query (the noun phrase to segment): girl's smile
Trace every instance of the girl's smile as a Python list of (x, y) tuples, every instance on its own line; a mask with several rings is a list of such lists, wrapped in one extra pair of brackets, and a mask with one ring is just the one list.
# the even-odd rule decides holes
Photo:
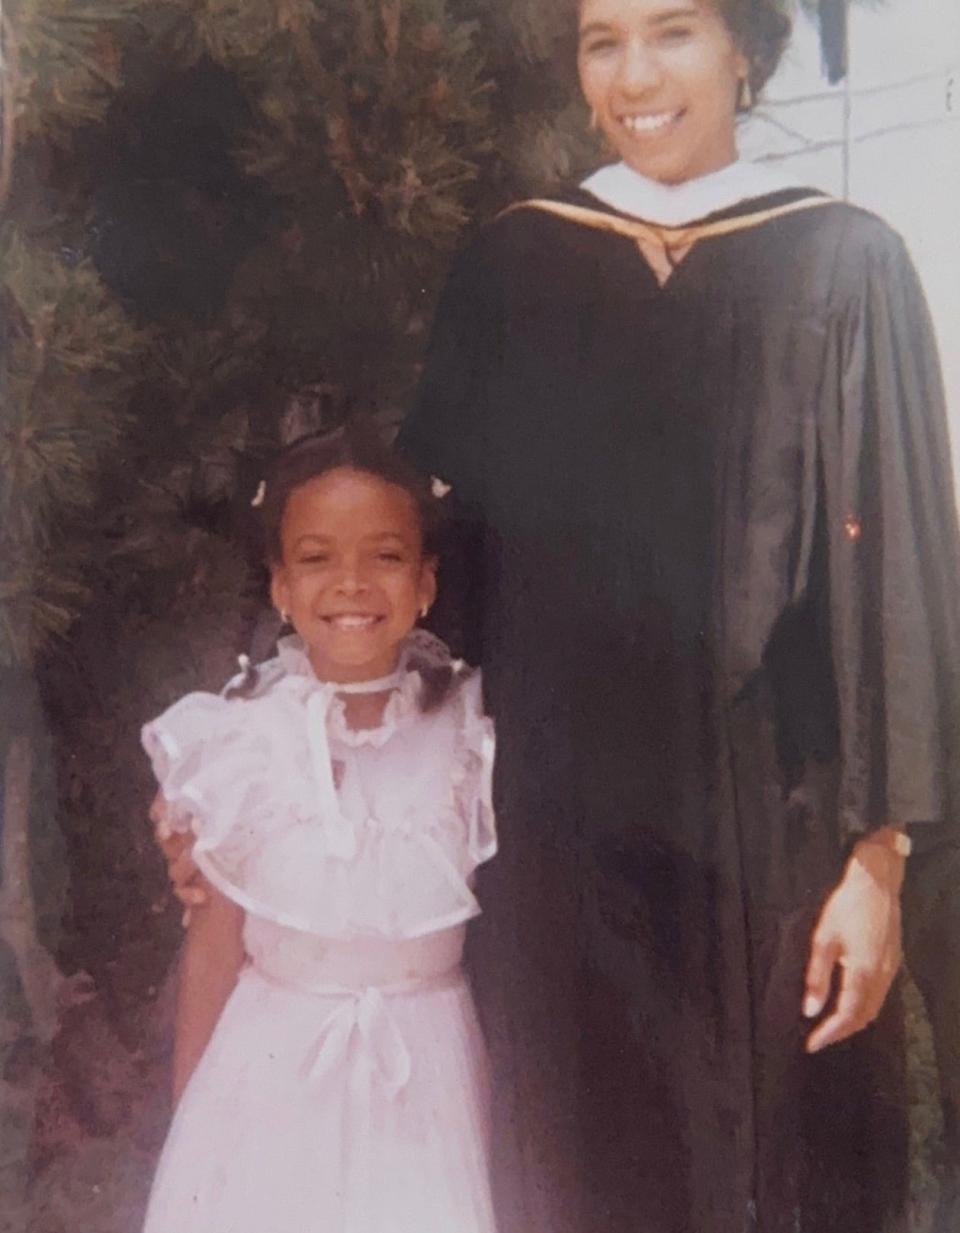
[(435, 597), (435, 562), (424, 555), (421, 526), (415, 502), (403, 488), (363, 471), (342, 466), (291, 491), (284, 510), (281, 531), (282, 560), (273, 567), (272, 596), (277, 608), (285, 612), (305, 643), (312, 666), (321, 679), (340, 683), (376, 679), (395, 670), (401, 645), (424, 607), (429, 607)]
[(385, 619), (384, 614), (364, 614), (351, 612), (349, 613), (324, 615), (322, 619), (335, 630), (339, 632), (362, 631), (369, 631)]

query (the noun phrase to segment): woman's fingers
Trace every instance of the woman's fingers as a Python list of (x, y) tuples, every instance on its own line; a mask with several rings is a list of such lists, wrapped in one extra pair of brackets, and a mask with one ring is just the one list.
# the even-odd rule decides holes
[[(827, 1012), (823, 1021), (817, 1024), (806, 1042), (806, 1050), (813, 1054), (862, 1030), (878, 1016), (900, 965), (901, 932), (899, 899), (903, 860), (882, 846), (859, 844), (846, 866), (843, 877), (825, 903), (814, 931), (808, 963), (803, 1011), (810, 1019)], [(835, 1006), (829, 1007), (834, 978), (839, 966), (840, 977)]]
[(208, 906), (210, 902), (210, 886), (194, 862), (192, 855), (193, 842), (192, 838), (175, 859), (169, 863), (168, 871), (174, 893), (186, 909), (183, 919), (184, 928), (189, 923), (191, 910)]
[(818, 931), (813, 940), (805, 980), (805, 992), (803, 1006), (803, 1015), (808, 1018), (813, 1018), (822, 1013), (829, 997), (834, 967), (839, 957), (839, 950), (836, 943), (829, 943), (821, 938)]
[(856, 963), (838, 960), (842, 976), (835, 1009), (811, 1034), (807, 1042), (807, 1053), (814, 1053), (849, 1038), (865, 1028), (877, 1018), (881, 1011), (899, 967), (899, 949), (893, 946), (886, 960), (877, 963), (862, 960)]
[(877, 1014), (883, 999), (877, 996), (875, 976), (868, 968), (851, 968), (841, 966), (842, 976), (835, 1010), (813, 1031), (808, 1039), (806, 1048), (808, 1053), (815, 1053), (852, 1036), (868, 1025)]
[(193, 842), (192, 836), (179, 832), (173, 832), (167, 838), (157, 840), (159, 846), (169, 869), (180, 856)]
[(171, 824), (172, 812), (162, 793), (158, 792), (150, 806), (149, 816), (154, 828), (155, 839), (165, 858), (169, 880), (174, 894), (185, 909), (182, 920), (185, 928), (189, 922), (191, 909), (206, 906), (210, 900), (209, 887), (193, 860), (192, 853), (195, 837), (192, 833), (173, 829)]
[(192, 845), (181, 850), (168, 864), (168, 873), (174, 892), (181, 901), (188, 905), (195, 905), (205, 902), (207, 897), (202, 876), (193, 860)]
[(168, 841), (173, 833), (171, 824), (169, 807), (162, 793), (158, 791), (150, 805), (148, 816), (153, 825), (155, 838), (160, 845)]

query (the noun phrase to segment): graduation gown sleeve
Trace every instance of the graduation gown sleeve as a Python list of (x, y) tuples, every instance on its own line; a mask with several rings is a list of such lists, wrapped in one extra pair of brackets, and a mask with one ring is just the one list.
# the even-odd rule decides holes
[(446, 501), (446, 546), (442, 561), (440, 595), (431, 617), (431, 625), (457, 654), (476, 664), (482, 660), (484, 549), (484, 501), (486, 482), (488, 404), (491, 376), (500, 356), (500, 297), (497, 290), (497, 264), (485, 256), (482, 237), (461, 253), (455, 261), (438, 305), (417, 398), (400, 432), (396, 445), (419, 469), (452, 487)]
[(916, 850), (907, 863), (903, 899), (904, 948), (908, 969), (922, 995), (933, 1037), (944, 1122), (943, 1161), (937, 1227), (955, 1227), (960, 1216), (960, 948), (960, 679), (960, 603), (960, 558), (943, 394), (933, 334), (922, 290), (901, 242), (888, 234), (883, 248), (870, 254), (869, 278), (861, 300), (849, 305), (835, 375), (829, 372), (822, 403), (821, 441), (829, 526), (831, 614), (841, 720), (843, 821), (852, 833), (890, 821), (908, 824)]
[(924, 830), (956, 839), (960, 788), (958, 749), (960, 734), (960, 622), (957, 600), (960, 558), (942, 382), (929, 315), (916, 274), (899, 237), (871, 219), (864, 235), (849, 240), (842, 253), (834, 291), (840, 298), (819, 405), (819, 440), (828, 565), (829, 621), (839, 713), (841, 773), (839, 804), (842, 830), (850, 836), (887, 824), (913, 825), (922, 845)]
[(397, 445), (420, 469), (452, 486), (460, 507), (478, 507), (482, 504), (484, 483), (486, 408), (491, 373), (500, 352), (496, 261), (486, 259), (482, 237), (457, 256), (437, 307), (423, 374), (415, 403), (400, 432)]

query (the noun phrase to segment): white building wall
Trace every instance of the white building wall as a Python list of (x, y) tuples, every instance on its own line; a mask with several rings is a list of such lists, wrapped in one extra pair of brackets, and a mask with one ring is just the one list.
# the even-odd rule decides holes
[(747, 157), (775, 160), (800, 171), (807, 182), (874, 210), (899, 230), (907, 242), (925, 285), (940, 343), (951, 423), (955, 477), (960, 481), (960, 0), (878, 0), (872, 5), (852, 4), (850, 15), (850, 69), (848, 80), (831, 88), (821, 75), (818, 36), (810, 19), (798, 17), (791, 47), (755, 115), (742, 127), (741, 150)]

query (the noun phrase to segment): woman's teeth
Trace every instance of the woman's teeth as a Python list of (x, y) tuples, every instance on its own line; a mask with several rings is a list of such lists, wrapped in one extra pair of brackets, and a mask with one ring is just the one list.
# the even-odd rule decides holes
[(623, 126), (633, 133), (638, 134), (654, 133), (664, 128), (680, 116), (681, 111), (672, 111), (646, 115), (623, 116), (620, 121)]

